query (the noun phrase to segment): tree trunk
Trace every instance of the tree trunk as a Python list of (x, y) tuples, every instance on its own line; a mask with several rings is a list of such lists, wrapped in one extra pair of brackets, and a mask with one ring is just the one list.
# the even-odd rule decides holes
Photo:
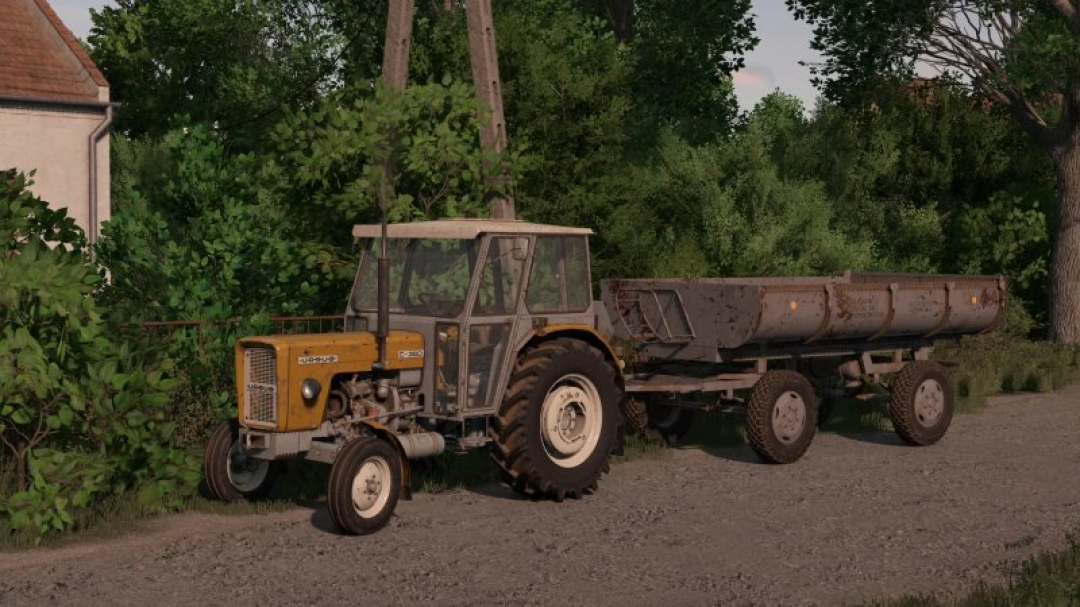
[(1051, 279), (1050, 336), (1054, 341), (1070, 344), (1080, 343), (1080, 133), (1079, 132), (1052, 151), (1056, 171), (1058, 195), (1058, 218), (1050, 269)]

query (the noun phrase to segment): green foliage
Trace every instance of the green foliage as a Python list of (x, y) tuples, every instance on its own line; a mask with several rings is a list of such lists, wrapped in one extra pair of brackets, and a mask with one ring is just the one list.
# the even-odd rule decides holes
[(958, 411), (973, 410), (982, 407), (987, 397), (1004, 392), (1046, 392), (1080, 381), (1080, 349), (1074, 346), (1029, 340), (1004, 332), (992, 334), (965, 337), (958, 341), (938, 344), (934, 355), (937, 359), (958, 363), (959, 367), (952, 377), (956, 391)]
[(527, 142), (528, 162), (515, 186), (520, 212), (529, 219), (571, 225), (597, 226), (613, 204), (606, 190), (605, 178), (625, 170), (625, 155), (631, 136), (633, 58), (626, 48), (619, 45), (603, 20), (586, 14), (570, 0), (545, 0), (508, 5), (499, 17), (500, 68), (504, 83), (505, 108), (512, 141)]
[(675, 3), (658, 0), (635, 0), (634, 5), (634, 33), (629, 45), (635, 56), (634, 93), (642, 113), (663, 127), (672, 129), (682, 138), (695, 143), (717, 140), (729, 132), (737, 112), (737, 103), (729, 75), (743, 66), (743, 56), (757, 45), (750, 0), (691, 0)]
[(1059, 552), (1043, 554), (1030, 559), (1004, 584), (991, 584), (981, 583), (967, 595), (954, 600), (943, 600), (929, 596), (914, 596), (884, 603), (892, 607), (1024, 607), (1071, 606), (1080, 602), (1080, 544), (1075, 537), (1069, 537), (1069, 547)]
[(104, 226), (97, 253), (102, 264), (109, 269), (112, 279), (104, 297), (111, 311), (126, 319), (160, 320), (197, 319), (209, 321), (252, 315), (268, 309), (283, 314), (310, 314), (328, 284), (340, 290), (345, 270), (325, 248), (298, 243), (293, 237), (294, 228), (267, 185), (275, 176), (262, 169), (261, 160), (253, 154), (229, 154), (209, 130), (199, 126), (187, 132), (172, 132), (160, 141), (117, 142), (121, 158), (134, 164), (118, 163), (114, 217)]
[(338, 233), (347, 236), (350, 224), (375, 219), (384, 199), (391, 221), (407, 221), (422, 217), (482, 215), (486, 213), (484, 178), (487, 167), (502, 163), (513, 175), (516, 165), (514, 156), (499, 157), (482, 154), (477, 137), (479, 113), (470, 88), (447, 78), (442, 83), (414, 86), (401, 93), (380, 84), (372, 90), (352, 89), (330, 97), (312, 111), (292, 115), (276, 127), (273, 136), (295, 210), (308, 216), (308, 236)]
[(0, 437), (15, 463), (15, 491), (2, 502), (11, 529), (34, 528), (39, 534), (71, 527), (76, 509), (89, 507), (103, 495), (137, 489), (150, 501), (165, 506), (194, 489), (193, 463), (171, 446), (173, 427), (166, 419), (167, 392), (174, 384), (162, 375), (171, 368), (168, 360), (114, 342), (91, 294), (101, 278), (79, 246), (84, 237), (64, 211), (54, 211), (27, 190), (25, 177), (8, 172), (0, 182), (0, 230), (14, 236), (0, 261)]
[(745, 131), (722, 145), (695, 147), (673, 137), (664, 139), (656, 165), (638, 168), (621, 186), (627, 201), (613, 213), (604, 243), (617, 248), (618, 269), (609, 269), (601, 264), (598, 270), (622, 275), (705, 276), (779, 275), (833, 273), (849, 268), (875, 267), (871, 241), (846, 238), (837, 227), (833, 206), (818, 182), (781, 178), (770, 156), (769, 144), (776, 141), (774, 129), (752, 117)]
[(117, 112), (117, 130), (132, 137), (160, 136), (176, 128), (196, 124), (215, 124), (224, 138), (247, 148), (258, 147), (263, 138), (261, 132), (282, 116), (283, 107), (312, 102), (338, 78), (339, 56), (348, 45), (335, 29), (333, 17), (312, 3), (284, 0), (237, 3), (225, 0), (171, 0), (156, 2), (124, 0), (91, 12), (93, 26), (88, 41), (91, 54), (109, 81), (113, 100), (123, 103), (123, 111)]

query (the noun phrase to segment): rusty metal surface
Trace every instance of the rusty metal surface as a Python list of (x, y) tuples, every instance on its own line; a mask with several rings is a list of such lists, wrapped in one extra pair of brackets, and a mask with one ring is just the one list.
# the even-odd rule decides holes
[(993, 329), (1002, 320), (1006, 295), (1004, 278), (997, 276), (868, 274), (849, 273), (833, 277), (696, 279), (651, 279), (607, 280), (602, 282), (602, 300), (610, 316), (616, 338), (692, 352), (739, 349), (750, 346), (805, 345), (850, 341), (895, 341), (898, 337), (919, 339), (984, 332)]

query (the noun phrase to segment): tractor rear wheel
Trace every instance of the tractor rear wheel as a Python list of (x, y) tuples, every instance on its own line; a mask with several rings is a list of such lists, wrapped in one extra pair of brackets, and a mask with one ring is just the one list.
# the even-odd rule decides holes
[(889, 414), (896, 433), (905, 441), (913, 445), (924, 446), (933, 444), (940, 440), (949, 427), (954, 411), (954, 393), (948, 374), (938, 363), (927, 361), (915, 361), (904, 365), (894, 378), (890, 386), (890, 399)]
[(207, 486), (212, 496), (221, 501), (232, 502), (258, 499), (265, 496), (274, 486), (282, 462), (256, 459), (250, 456), (243, 450), (239, 440), (239, 424), (232, 420), (223, 424), (210, 436), (204, 455), (204, 474)]
[(747, 436), (752, 448), (765, 462), (781, 464), (791, 463), (799, 459), (808, 448), (815, 434), (817, 426), (818, 400), (810, 383), (803, 375), (793, 371), (777, 370), (766, 372), (753, 387), (747, 407)]
[(595, 348), (579, 340), (560, 338), (533, 347), (518, 357), (502, 403), (493, 424), (492, 456), (503, 472), (502, 476), (515, 491), (533, 498), (549, 497), (559, 501), (567, 497), (577, 498), (596, 490), (599, 477), (609, 469), (609, 458), (616, 444), (622, 421), (619, 405), (621, 394), (613, 365)]
[(384, 440), (377, 438), (358, 438), (346, 444), (337, 455), (332, 466), (327, 489), (327, 504), (332, 520), (348, 534), (357, 535), (370, 534), (383, 528), (392, 516), (400, 495), (402, 462), (396, 448)]

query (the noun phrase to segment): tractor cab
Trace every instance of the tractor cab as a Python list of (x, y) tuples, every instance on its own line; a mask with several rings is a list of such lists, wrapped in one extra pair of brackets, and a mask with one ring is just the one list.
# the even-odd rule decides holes
[[(420, 334), (425, 348), (416, 352), (399, 351), (398, 356), (424, 357), (420, 394), (424, 414), (449, 419), (490, 415), (498, 405), (508, 380), (510, 367), (519, 349), (545, 327), (585, 324), (595, 328), (596, 316), (592, 303), (588, 245), (589, 229), (552, 226), (516, 221), (455, 219), (387, 225), (386, 253), (389, 260), (388, 305), (390, 329)], [(378, 260), (382, 249), (380, 225), (355, 225), (353, 232), (362, 253), (346, 313), (346, 329), (353, 331), (372, 331), (378, 322)]]

